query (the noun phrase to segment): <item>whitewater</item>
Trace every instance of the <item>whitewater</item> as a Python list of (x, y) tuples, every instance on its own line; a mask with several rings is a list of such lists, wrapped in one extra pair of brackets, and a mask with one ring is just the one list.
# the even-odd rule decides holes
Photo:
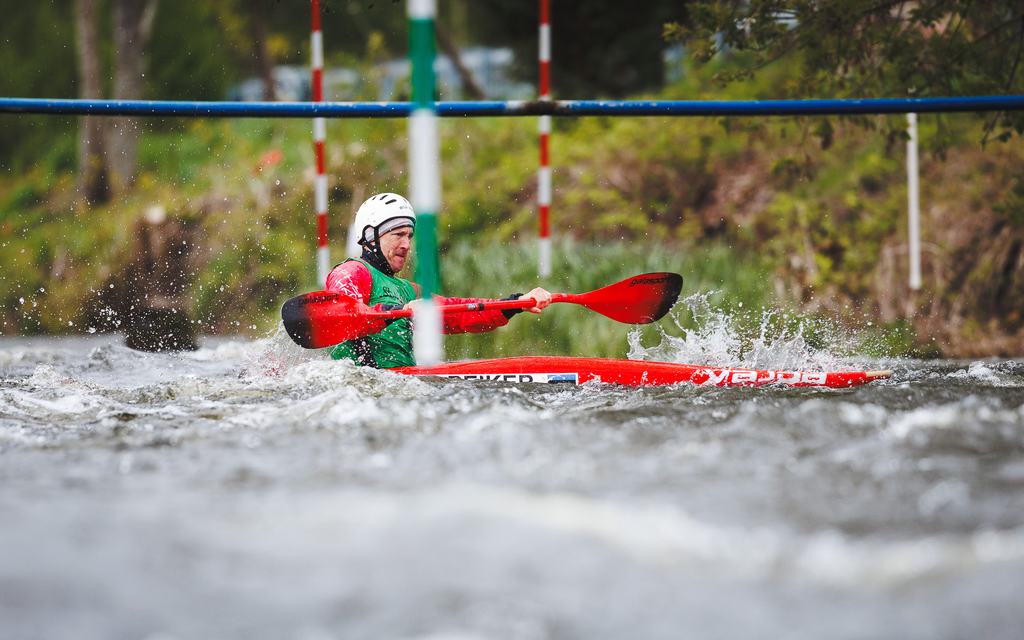
[(1024, 592), (1024, 364), (1013, 360), (935, 361), (867, 357), (839, 348), (812, 348), (799, 331), (739, 338), (712, 321), (696, 331), (647, 344), (631, 335), (629, 357), (713, 365), (811, 369), (837, 366), (893, 370), (893, 379), (854, 389), (739, 388), (528, 385), (416, 379), (328, 360), (324, 352), (302, 352), (279, 332), (263, 339), (204, 339), (195, 353), (147, 354), (127, 349), (115, 335), (0, 340), (0, 637), (16, 639), (333, 638), (1018, 638), (1024, 625), (1018, 594)]

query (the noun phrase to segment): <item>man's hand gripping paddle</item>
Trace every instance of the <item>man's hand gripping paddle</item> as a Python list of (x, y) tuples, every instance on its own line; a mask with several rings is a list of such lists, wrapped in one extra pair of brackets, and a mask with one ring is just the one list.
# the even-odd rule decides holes
[[(379, 332), (386, 327), (388, 320), (413, 316), (413, 311), (409, 309), (378, 311), (351, 297), (336, 292), (316, 291), (292, 298), (283, 305), (282, 316), (285, 328), (291, 338), (302, 347), (311, 349), (327, 347), (355, 338)], [(551, 301), (577, 304), (620, 322), (632, 324), (647, 324), (658, 320), (666, 314), (676, 302), (682, 286), (682, 276), (674, 273), (660, 272), (637, 275), (591, 292), (579, 294), (553, 293)], [(490, 300), (466, 304), (441, 305), (440, 310), (445, 315), (486, 310), (529, 309), (537, 303), (531, 298), (522, 298), (515, 300)]]

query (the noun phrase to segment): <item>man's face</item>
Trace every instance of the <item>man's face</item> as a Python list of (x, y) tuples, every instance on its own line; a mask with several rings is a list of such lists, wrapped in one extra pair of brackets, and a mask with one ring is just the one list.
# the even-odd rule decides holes
[(406, 264), (411, 248), (413, 233), (413, 227), (400, 227), (385, 234), (380, 237), (380, 246), (381, 252), (387, 261), (389, 265), (396, 274), (400, 272)]

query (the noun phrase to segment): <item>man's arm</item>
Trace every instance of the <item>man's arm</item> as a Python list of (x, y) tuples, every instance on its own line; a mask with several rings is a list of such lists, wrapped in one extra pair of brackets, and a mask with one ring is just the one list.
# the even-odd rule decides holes
[(372, 277), (367, 267), (360, 262), (352, 260), (344, 262), (335, 267), (328, 275), (326, 282), (326, 290), (344, 294), (360, 301), (365, 304), (369, 304), (372, 287)]
[[(523, 311), (518, 309), (509, 309), (505, 310), (489, 310), (459, 313), (443, 317), (443, 332), (447, 334), (488, 332), (500, 327), (505, 326), (514, 315)], [(516, 293), (504, 299), (517, 299), (521, 297), (534, 298), (538, 305), (527, 310), (533, 313), (538, 313), (550, 303), (551, 295), (545, 289), (535, 288), (525, 295)], [(467, 304), (484, 301), (484, 298), (460, 298), (436, 297), (437, 304)]]
[[(470, 333), (479, 333), (488, 332), (500, 327), (505, 326), (517, 310), (486, 310), (480, 311), (467, 312), (448, 315), (443, 318), (443, 333), (447, 334)], [(441, 305), (454, 304), (467, 304), (484, 301), (484, 298), (459, 298), (437, 297), (437, 304)]]

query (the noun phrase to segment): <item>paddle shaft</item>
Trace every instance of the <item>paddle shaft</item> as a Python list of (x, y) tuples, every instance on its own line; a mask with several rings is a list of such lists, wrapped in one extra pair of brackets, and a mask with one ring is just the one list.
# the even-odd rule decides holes
[[(486, 300), (471, 303), (440, 305), (439, 310), (444, 315), (491, 310), (520, 309), (528, 309), (536, 306), (537, 302), (531, 298), (521, 298), (513, 300)], [(364, 317), (378, 319), (392, 319), (413, 317), (413, 309), (406, 308), (402, 309), (384, 311), (370, 310), (364, 313)], [(576, 294), (553, 293), (550, 302), (561, 302), (578, 303)]]

